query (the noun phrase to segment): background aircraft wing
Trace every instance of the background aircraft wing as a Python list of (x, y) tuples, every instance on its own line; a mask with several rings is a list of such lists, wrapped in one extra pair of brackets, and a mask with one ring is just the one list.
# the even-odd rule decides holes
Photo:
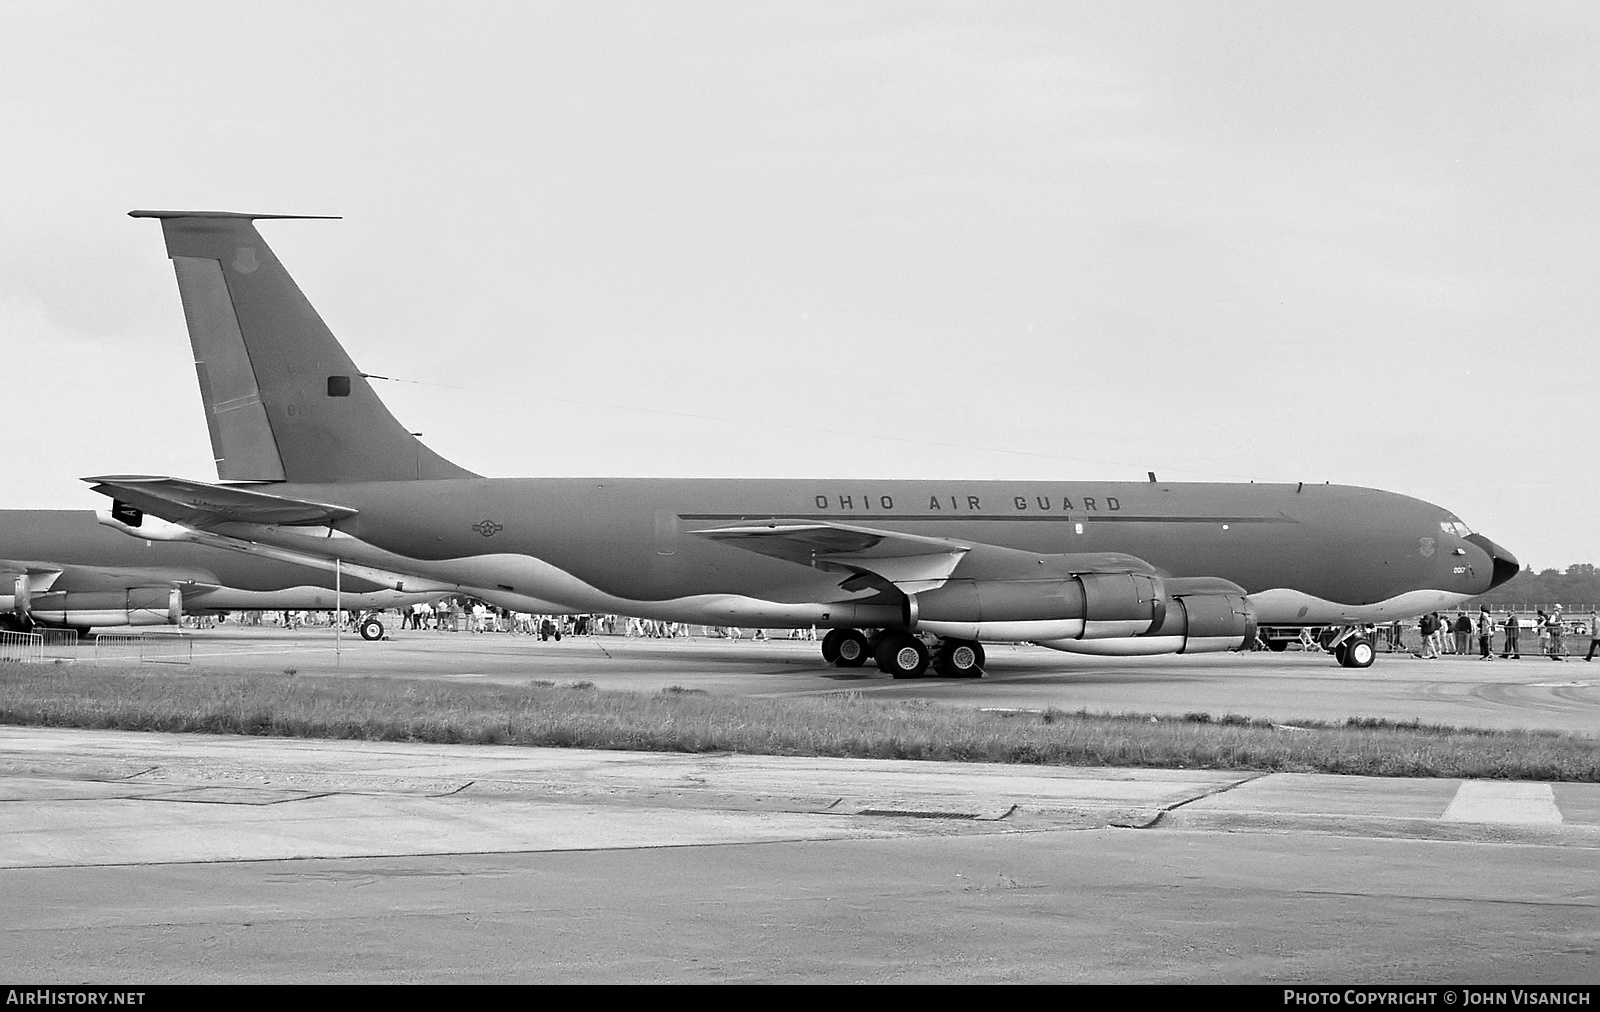
[(31, 560), (0, 559), (0, 596), (48, 590), (63, 572), (63, 567), (51, 563)]
[(218, 485), (167, 477), (131, 476), (105, 476), (84, 479), (92, 484), (93, 489), (133, 508), (176, 523), (202, 528), (222, 523), (237, 522), (271, 525), (318, 525), (353, 516), (359, 511), (351, 508), (274, 495), (242, 487)]

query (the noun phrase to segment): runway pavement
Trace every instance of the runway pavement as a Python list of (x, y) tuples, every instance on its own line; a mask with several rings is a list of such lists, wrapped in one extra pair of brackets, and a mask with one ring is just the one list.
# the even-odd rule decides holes
[[(27, 981), (811, 982), (1072, 981), (1078, 982), (1594, 983), (1600, 968), (1600, 785), (1364, 778), (1187, 770), (1128, 770), (287, 740), (0, 727), (0, 976)], [(1600, 724), (1600, 671), (1575, 663), (1383, 658), (1363, 672), (1300, 653), (1102, 661), (1025, 648), (993, 650), (987, 679), (905, 681), (822, 665), (812, 643), (567, 638), (559, 644), (509, 636), (397, 632), (389, 642), (346, 641), (336, 657), (328, 633), (223, 629), (198, 635), (191, 664), (175, 671), (254, 670), (467, 681), (588, 680), (605, 689), (689, 688), (770, 696), (848, 691), (956, 705), (1341, 719), (1352, 714), (1496, 727), (1556, 727), (1592, 735)], [(62, 675), (94, 657), (81, 646)]]
[[(655, 692), (671, 684), (716, 693), (762, 696), (858, 692), (888, 699), (922, 699), (962, 706), (1105, 712), (1242, 714), (1288, 722), (1298, 719), (1342, 720), (1352, 715), (1476, 727), (1550, 729), (1593, 735), (1600, 731), (1600, 662), (1588, 665), (1578, 656), (1563, 663), (1541, 658), (1481, 661), (1474, 657), (1428, 660), (1382, 653), (1369, 669), (1342, 669), (1327, 655), (1292, 652), (1098, 659), (1025, 646), (990, 646), (987, 678), (894, 680), (870, 666), (842, 670), (822, 662), (815, 642), (599, 637), (570, 637), (558, 642), (504, 634), (392, 631), (390, 640), (369, 643), (347, 635), (337, 656), (328, 630), (230, 629), (201, 630), (194, 639), (194, 666), (220, 669), (479, 681), (588, 680), (603, 689)], [(76, 656), (93, 657), (86, 645)]]
[(0, 895), (6, 898), (0, 973), (28, 981), (1086, 981), (1593, 982), (1600, 937), (1600, 785), (1401, 780), (1195, 771), (1109, 770), (722, 755), (706, 756), (4, 728), (0, 733)]

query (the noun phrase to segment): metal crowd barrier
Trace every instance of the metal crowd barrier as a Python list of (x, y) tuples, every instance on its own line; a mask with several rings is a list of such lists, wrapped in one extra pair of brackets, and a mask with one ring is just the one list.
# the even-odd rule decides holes
[(95, 635), (95, 661), (137, 660), (144, 663), (192, 664), (193, 637), (179, 634), (141, 633), (115, 633)]
[(44, 638), (42, 634), (0, 631), (0, 661), (39, 662), (44, 661)]

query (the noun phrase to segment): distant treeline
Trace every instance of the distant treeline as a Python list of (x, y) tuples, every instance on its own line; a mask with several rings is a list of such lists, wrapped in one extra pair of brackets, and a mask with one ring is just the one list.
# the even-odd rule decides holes
[(1573, 564), (1563, 572), (1551, 568), (1535, 573), (1530, 566), (1493, 591), (1471, 602), (1472, 606), (1487, 603), (1493, 608), (1525, 607), (1532, 608), (1561, 604), (1569, 611), (1575, 608), (1585, 610), (1600, 605), (1600, 569), (1591, 564)]

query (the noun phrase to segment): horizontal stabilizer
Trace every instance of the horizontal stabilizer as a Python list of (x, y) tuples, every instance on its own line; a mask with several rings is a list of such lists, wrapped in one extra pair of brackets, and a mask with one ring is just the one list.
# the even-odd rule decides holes
[(127, 213), (132, 218), (225, 218), (250, 220), (289, 219), (339, 220), (342, 216), (322, 215), (269, 214), (220, 211), (145, 210), (134, 210)]
[(268, 525), (321, 525), (356, 515), (357, 509), (279, 496), (236, 486), (225, 486), (168, 477), (134, 476), (104, 476), (86, 479), (94, 490), (164, 520), (201, 528), (221, 523), (238, 522)]

